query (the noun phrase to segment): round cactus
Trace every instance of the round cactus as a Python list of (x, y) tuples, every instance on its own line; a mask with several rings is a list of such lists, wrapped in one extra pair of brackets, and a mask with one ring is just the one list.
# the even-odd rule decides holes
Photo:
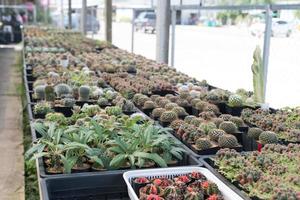
[(232, 107), (239, 107), (243, 106), (243, 100), (241, 96), (236, 94), (232, 95), (230, 95), (228, 101), (228, 105)]
[(109, 105), (109, 101), (105, 98), (102, 97), (98, 99), (97, 104), (100, 106), (105, 106)]
[(229, 134), (225, 134), (221, 136), (220, 136), (218, 140), (218, 145), (223, 148), (231, 148), (236, 147), (238, 146), (238, 142), (235, 136)]
[(144, 95), (140, 97), (139, 98), (137, 102), (137, 105), (141, 107), (143, 106), (146, 101), (149, 101), (149, 97), (148, 97)]
[(221, 114), (219, 117), (223, 119), (225, 121), (229, 121), (232, 116), (233, 115), (227, 114)]
[(214, 141), (218, 141), (219, 137), (227, 133), (221, 129), (214, 129), (212, 130), (208, 133), (209, 138)]
[(156, 105), (152, 100), (149, 100), (145, 101), (145, 102), (143, 106), (143, 109), (153, 109), (157, 106)]
[(213, 118), (212, 120), (216, 125), (219, 129), (219, 125), (223, 122), (225, 121), (221, 118)]
[(192, 115), (189, 115), (185, 117), (184, 122), (189, 123), (190, 123), (192, 119), (196, 118), (196, 117)]
[(54, 101), (55, 99), (55, 92), (53, 87), (49, 85), (48, 84), (45, 88), (45, 100), (48, 101)]
[(212, 130), (217, 128), (215, 124), (212, 122), (204, 122), (202, 123), (201, 124), (199, 128), (200, 128), (206, 135)]
[(260, 134), (264, 131), (262, 129), (255, 127), (251, 127), (250, 129), (249, 127), (248, 134), (247, 132), (248, 137), (252, 138), (256, 140), (260, 140), (259, 139)]
[(182, 199), (182, 194), (181, 189), (180, 189), (177, 187), (172, 185), (167, 187), (166, 187), (164, 191), (164, 195), (163, 195), (165, 199)]
[(231, 122), (235, 123), (237, 127), (241, 127), (244, 126), (244, 122), (240, 117), (232, 116), (230, 119)]
[(171, 111), (166, 111), (162, 113), (160, 117), (160, 121), (163, 122), (167, 122), (171, 123), (173, 121), (177, 119), (177, 114), (175, 112)]
[(264, 131), (259, 135), (259, 139), (260, 143), (264, 144), (268, 144), (277, 143), (278, 141), (278, 139), (276, 133), (275, 133), (271, 131)]
[(138, 103), (139, 98), (143, 96), (143, 94), (138, 93), (134, 95), (132, 99), (132, 100), (135, 104), (139, 104)]
[(200, 118), (196, 118), (196, 117), (192, 119), (191, 118), (190, 124), (195, 126), (198, 127), (200, 126), (203, 121), (204, 120)]
[(184, 123), (183, 120), (177, 119), (173, 121), (172, 121), (170, 125), (170, 129), (171, 128), (174, 130), (178, 130), (183, 123)]
[(82, 101), (88, 101), (89, 99), (90, 91), (90, 87), (88, 86), (81, 86), (79, 89), (79, 100)]
[(178, 117), (184, 117), (188, 115), (184, 108), (179, 106), (177, 106), (173, 108), (172, 111), (176, 113)]
[(219, 109), (216, 105), (212, 104), (206, 104), (203, 109), (202, 111), (210, 111), (216, 113), (214, 114), (219, 114), (220, 113)]
[(35, 97), (38, 99), (42, 99), (41, 100), (45, 99), (45, 89), (46, 85), (39, 85), (35, 87), (34, 90)]
[(152, 112), (152, 117), (157, 118), (159, 118), (162, 114), (162, 113), (166, 111), (164, 108), (155, 108)]
[(162, 99), (158, 102), (158, 104), (159, 106), (163, 108), (168, 104), (171, 103), (170, 100), (169, 100), (166, 98)]
[(184, 196), (184, 200), (204, 200), (204, 195), (202, 193), (193, 191), (190, 191), (186, 192)]
[(223, 122), (219, 125), (219, 129), (221, 129), (225, 131), (227, 133), (236, 133), (238, 130), (236, 125), (234, 125), (236, 124), (230, 121), (225, 121)]
[(187, 99), (188, 98), (190, 94), (189, 95), (189, 91), (185, 90), (183, 90), (179, 92), (179, 94), (180, 98), (185, 99)]
[(173, 108), (179, 106), (175, 103), (170, 103), (166, 104), (164, 108), (167, 110), (172, 110)]
[(73, 107), (74, 106), (76, 101), (75, 100), (74, 98), (64, 98), (63, 101), (63, 105), (66, 107)]
[(201, 138), (197, 139), (195, 143), (196, 147), (200, 150), (203, 150), (211, 148), (212, 145), (210, 141), (208, 140), (210, 139), (204, 138)]
[(62, 83), (55, 86), (55, 93), (56, 93), (58, 97), (60, 97), (70, 94), (72, 90), (67, 84)]

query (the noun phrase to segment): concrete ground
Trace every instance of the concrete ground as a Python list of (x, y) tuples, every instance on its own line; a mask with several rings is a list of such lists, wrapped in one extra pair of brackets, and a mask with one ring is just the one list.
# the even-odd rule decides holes
[[(249, 28), (236, 26), (232, 27), (220, 27), (216, 28), (193, 26), (176, 26), (175, 63), (175, 67), (179, 70), (187, 74), (200, 80), (205, 79), (211, 84), (226, 89), (233, 91), (239, 88), (244, 88), (252, 91), (252, 75), (251, 68), (253, 51), (257, 45), (263, 46), (263, 38), (259, 38), (251, 36)], [(271, 42), (270, 56), (267, 89), (267, 102), (273, 107), (295, 106), (300, 105), (300, 83), (299, 79), (300, 69), (300, 35), (299, 31), (294, 31), (290, 38), (280, 37), (272, 37)], [(156, 39), (155, 35), (135, 32), (134, 53), (139, 54), (151, 59), (155, 59), (155, 47)], [(113, 23), (113, 44), (123, 49), (131, 51), (131, 25), (128, 23)], [(93, 38), (103, 39), (103, 29)]]
[(20, 96), (17, 91), (17, 87), (21, 82), (21, 74), (14, 65), (16, 61), (16, 54), (13, 49), (1, 49), (0, 50), (0, 156), (1, 160), (0, 171), (0, 200), (21, 200), (25, 199), (24, 194), (24, 169), (23, 150), (22, 115), (22, 108)]

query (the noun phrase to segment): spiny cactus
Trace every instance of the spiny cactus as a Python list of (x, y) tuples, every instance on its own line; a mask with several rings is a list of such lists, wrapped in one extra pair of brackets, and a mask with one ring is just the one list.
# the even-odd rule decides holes
[(232, 116), (230, 119), (231, 122), (235, 123), (237, 127), (241, 127), (245, 125), (244, 122), (240, 117)]
[(221, 114), (219, 117), (223, 119), (225, 121), (229, 121), (232, 116), (233, 115), (227, 114)]
[(259, 141), (263, 144), (268, 144), (277, 143), (278, 141), (278, 139), (276, 133), (275, 133), (271, 131), (263, 131), (259, 136)]
[(155, 108), (152, 112), (152, 117), (157, 118), (159, 118), (160, 117), (162, 113), (166, 111), (164, 108)]
[(239, 107), (243, 106), (243, 100), (241, 96), (236, 94), (232, 94), (234, 95), (230, 95), (228, 101), (228, 105), (232, 107)]
[(171, 111), (166, 111), (162, 113), (160, 117), (160, 121), (163, 122), (167, 122), (171, 123), (173, 121), (177, 119), (177, 114), (175, 112)]
[(143, 108), (144, 109), (153, 109), (157, 106), (156, 105), (152, 100), (148, 100), (144, 103)]
[(108, 115), (111, 115), (118, 116), (122, 114), (122, 109), (118, 106), (112, 106), (110, 107), (106, 107), (105, 110)]
[(223, 148), (231, 148), (236, 147), (238, 146), (238, 142), (235, 136), (229, 134), (225, 134), (221, 136), (220, 136), (218, 140), (218, 145)]
[(210, 181), (206, 181), (202, 183), (202, 187), (204, 190), (205, 195), (209, 195), (208, 196), (210, 195), (217, 194), (219, 193), (219, 190), (217, 184)]
[(185, 117), (184, 122), (189, 123), (190, 123), (192, 119), (196, 118), (196, 117), (192, 115), (189, 115)]
[(74, 98), (65, 98), (61, 101), (63, 101), (63, 105), (66, 107), (73, 107), (74, 106), (76, 101), (75, 100)]
[(214, 141), (218, 141), (219, 137), (227, 133), (221, 129), (214, 129), (212, 130), (208, 133), (209, 138)]
[(55, 99), (55, 92), (53, 86), (47, 85), (45, 88), (45, 100), (48, 101), (54, 101)]
[(184, 196), (184, 200), (204, 200), (204, 196), (201, 192), (191, 191), (187, 191)]
[(45, 89), (46, 85), (39, 85), (35, 87), (34, 90), (34, 94), (37, 99), (41, 99), (41, 100), (45, 99)]
[(201, 123), (201, 124), (199, 128), (207, 135), (211, 130), (218, 128), (216, 126), (213, 122), (209, 122), (208, 121)]
[(178, 117), (184, 117), (188, 115), (184, 108), (179, 106), (177, 106), (173, 108), (172, 111), (176, 113)]
[(230, 121), (225, 121), (223, 122), (219, 125), (219, 129), (221, 129), (225, 131), (227, 133), (236, 133), (238, 130), (236, 125), (234, 125), (236, 124)]
[(81, 86), (79, 89), (79, 100), (82, 101), (87, 101), (89, 100), (90, 92), (90, 87), (88, 86)]
[(259, 46), (257, 46), (253, 54), (253, 63), (251, 67), (253, 75), (253, 81), (254, 97), (254, 101), (259, 103), (263, 103), (265, 102), (265, 98), (264, 93), (265, 95), (264, 80), (264, 68), (263, 61), (261, 55), (261, 50)]
[(101, 106), (105, 106), (109, 105), (109, 101), (105, 98), (104, 97), (100, 97), (97, 102), (98, 105)]
[(170, 103), (166, 104), (164, 108), (167, 110), (172, 110), (173, 108), (179, 106), (175, 103)]
[(56, 93), (58, 97), (60, 97), (70, 94), (72, 90), (67, 84), (62, 83), (55, 86), (55, 93)]
[(224, 120), (221, 118), (213, 118), (212, 121), (213, 122), (215, 123), (218, 128), (219, 128), (219, 126)]
[(204, 120), (200, 118), (196, 118), (196, 117), (192, 119), (191, 119), (189, 124), (193, 125), (197, 127), (199, 127), (203, 121)]
[(201, 138), (197, 139), (195, 143), (196, 147), (200, 150), (203, 150), (211, 148), (212, 145), (210, 141), (208, 140), (210, 139), (204, 138)]
[(173, 121), (172, 121), (170, 125), (170, 129), (171, 128), (174, 130), (178, 130), (183, 123), (184, 123), (183, 120), (178, 119)]
[(34, 110), (33, 110), (35, 114), (40, 114), (44, 115), (42, 114), (46, 115), (48, 113), (53, 112), (53, 109), (52, 109), (50, 104), (48, 102), (42, 101), (40, 102), (39, 102), (35, 105), (34, 106)]
[(177, 199), (182, 199), (182, 193), (180, 189), (178, 187), (174, 186), (171, 185), (171, 186), (166, 187), (164, 191), (164, 195), (163, 195), (166, 200)]
[(201, 112), (203, 111), (205, 107), (208, 103), (204, 101), (198, 101), (195, 106), (195, 108)]
[(247, 132), (248, 137), (252, 138), (256, 140), (260, 140), (259, 139), (260, 134), (264, 131), (261, 129), (256, 127), (252, 127), (248, 129), (248, 134)]

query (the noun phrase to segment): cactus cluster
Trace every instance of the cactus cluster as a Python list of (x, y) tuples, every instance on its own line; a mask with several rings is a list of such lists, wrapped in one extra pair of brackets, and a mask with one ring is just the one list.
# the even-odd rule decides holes
[(160, 117), (160, 121), (162, 122), (166, 122), (170, 123), (175, 120), (177, 119), (177, 114), (175, 112), (171, 111), (166, 111), (162, 113)]
[(218, 145), (223, 148), (230, 148), (237, 147), (239, 145), (236, 137), (232, 135), (228, 134), (223, 134), (225, 135), (221, 135), (218, 140)]

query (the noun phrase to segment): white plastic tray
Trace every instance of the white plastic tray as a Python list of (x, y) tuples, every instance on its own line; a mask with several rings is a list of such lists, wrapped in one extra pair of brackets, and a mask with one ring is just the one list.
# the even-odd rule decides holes
[(198, 167), (175, 167), (173, 168), (152, 169), (140, 170), (130, 171), (123, 173), (123, 177), (127, 185), (128, 190), (128, 194), (131, 200), (139, 200), (139, 199), (132, 187), (131, 183), (134, 178), (139, 177), (155, 178), (164, 177), (171, 178), (175, 176), (182, 175), (184, 175), (195, 171), (198, 172), (202, 173), (208, 180), (213, 182), (217, 184), (219, 189), (224, 197), (224, 200), (243, 200), (243, 198), (242, 198), (222, 182), (206, 168)]

